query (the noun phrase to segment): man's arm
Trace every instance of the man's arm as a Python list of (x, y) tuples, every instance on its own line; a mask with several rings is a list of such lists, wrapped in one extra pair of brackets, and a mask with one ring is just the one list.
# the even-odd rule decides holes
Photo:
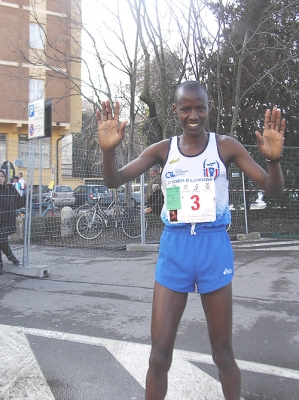
[(264, 125), (264, 133), (256, 132), (258, 149), (265, 159), (274, 161), (275, 163), (267, 162), (268, 173), (258, 164), (252, 158), (243, 145), (231, 137), (225, 136), (219, 138), (219, 145), (225, 162), (228, 165), (233, 162), (253, 181), (271, 197), (281, 197), (284, 190), (284, 180), (279, 161), (283, 148), (284, 140), (285, 120), (281, 118), (280, 110), (274, 108), (271, 114), (270, 110), (266, 110)]
[(119, 170), (116, 165), (115, 150), (124, 138), (126, 122), (119, 123), (119, 103), (116, 101), (114, 116), (112, 112), (110, 101), (102, 102), (102, 112), (98, 110), (96, 114), (98, 125), (98, 138), (103, 154), (103, 174), (106, 185), (110, 188), (116, 188), (125, 183), (134, 179), (144, 173), (153, 165), (163, 163), (167, 153), (168, 139), (150, 146), (136, 159), (132, 161)]
[(236, 163), (236, 164), (245, 174), (271, 197), (278, 198), (282, 196), (284, 191), (284, 180), (280, 164), (280, 162), (272, 165), (267, 162), (267, 172), (258, 164), (253, 160), (251, 156), (247, 151), (241, 144), (237, 142), (234, 146), (237, 156), (231, 161)]
[(116, 166), (115, 151), (118, 145), (120, 144), (124, 137), (126, 122), (119, 123), (119, 113), (120, 107), (118, 102), (116, 101), (114, 117), (112, 114), (111, 102), (107, 101), (102, 103), (102, 111), (98, 110), (96, 114), (98, 125), (98, 138), (103, 154), (103, 174), (106, 185), (112, 188), (116, 188), (122, 184), (119, 172)]

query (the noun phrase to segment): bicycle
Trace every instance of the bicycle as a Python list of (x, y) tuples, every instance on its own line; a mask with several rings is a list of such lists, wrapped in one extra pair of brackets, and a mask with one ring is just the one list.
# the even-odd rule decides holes
[[(54, 205), (52, 201), (48, 198), (46, 198), (46, 200), (41, 203), (42, 207), (46, 207), (40, 216), (43, 217), (60, 216), (61, 214), (61, 208)], [(25, 218), (26, 214), (26, 209), (27, 208), (23, 207), (17, 210), (17, 218)], [(32, 206), (31, 211), (31, 215), (33, 216), (37, 216), (36, 214), (37, 210), (39, 210), (40, 203), (33, 203)]]
[[(77, 211), (81, 211), (82, 212), (77, 221), (76, 226), (78, 234), (83, 238), (88, 240), (98, 238), (104, 229), (115, 228), (120, 228), (128, 238), (137, 238), (141, 237), (141, 215), (139, 210), (135, 208), (127, 208), (118, 204), (113, 200), (107, 208), (103, 210), (100, 205), (100, 195), (95, 205), (90, 208), (86, 209), (80, 207)], [(145, 217), (145, 230), (147, 227), (147, 221)]]

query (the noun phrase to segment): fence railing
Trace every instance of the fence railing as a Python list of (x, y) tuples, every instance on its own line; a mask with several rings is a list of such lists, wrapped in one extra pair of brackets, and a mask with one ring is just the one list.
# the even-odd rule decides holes
[[(282, 167), (285, 179), (285, 193), (281, 199), (272, 199), (268, 197), (255, 185), (248, 178), (244, 176), (234, 164), (229, 168), (228, 175), (230, 183), (229, 196), (232, 219), (232, 223), (229, 230), (232, 240), (237, 233), (260, 232), (262, 236), (299, 236), (299, 148), (284, 148)], [(125, 248), (128, 244), (137, 243), (146, 244), (159, 242), (163, 227), (160, 217), (152, 213), (146, 216), (146, 225), (143, 220), (145, 207), (144, 196), (140, 196), (140, 201), (137, 205), (137, 209), (140, 214), (140, 221), (146, 226), (146, 230), (137, 238), (132, 238), (124, 233), (121, 223), (107, 226), (97, 238), (89, 240), (83, 238), (78, 233), (77, 226), (78, 214), (76, 205), (74, 206), (69, 218), (62, 221), (61, 215), (46, 216), (42, 217), (40, 213), (32, 214), (30, 222), (23, 218), (17, 218), (17, 232), (9, 237), (11, 245), (18, 258), (22, 259), (22, 254), (28, 254), (24, 248), (24, 244), (29, 247), (43, 245), (82, 249), (82, 251), (99, 250), (107, 251)], [(41, 180), (38, 168), (33, 169), (32, 183), (37, 184), (41, 182), (47, 184), (60, 173), (60, 183), (65, 183), (58, 164), (51, 168), (42, 170), (43, 175)], [(82, 174), (81, 180), (68, 178), (67, 183), (74, 189), (84, 182), (84, 177), (89, 178), (100, 179), (102, 176), (93, 176)], [(246, 146), (254, 159), (266, 169), (265, 162), (258, 152), (255, 146)], [(141, 193), (144, 193), (143, 186), (147, 183), (148, 175), (137, 180), (141, 187)], [(52, 150), (52, 160), (61, 160), (57, 155), (55, 146)], [(40, 261), (26, 255), (31, 264), (35, 264)], [(30, 175), (29, 171), (22, 169), (26, 179)]]

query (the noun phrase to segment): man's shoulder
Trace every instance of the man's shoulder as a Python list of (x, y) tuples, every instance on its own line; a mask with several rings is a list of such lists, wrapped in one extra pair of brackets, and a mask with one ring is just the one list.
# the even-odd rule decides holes
[(243, 144), (233, 137), (232, 136), (223, 134), (224, 135), (216, 134), (217, 145), (218, 144), (226, 146), (234, 146), (238, 148), (240, 147), (244, 147)]
[(166, 160), (169, 149), (170, 143), (170, 139), (164, 139), (164, 140), (151, 144), (144, 152), (144, 154), (146, 154), (155, 159), (155, 164), (157, 164), (164, 165), (164, 164)]
[(172, 138), (167, 138), (169, 139), (164, 139), (158, 142), (152, 144), (150, 147), (157, 148), (155, 149), (160, 148), (164, 149), (169, 147), (170, 141), (171, 143)]
[(232, 137), (228, 135), (216, 135), (217, 141), (217, 145), (221, 156), (225, 159), (230, 159), (233, 157), (242, 155), (246, 150), (243, 145), (239, 141)]

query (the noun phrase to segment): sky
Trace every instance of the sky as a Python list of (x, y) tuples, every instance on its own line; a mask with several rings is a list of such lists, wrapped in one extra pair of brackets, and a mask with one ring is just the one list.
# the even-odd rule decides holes
[[(133, 28), (134, 24), (126, 1), (109, 0), (109, 2), (101, 0), (83, 0), (82, 4), (83, 14), (83, 22), (87, 30), (93, 35), (96, 40), (96, 45), (102, 57), (109, 58), (109, 53), (104, 45), (103, 40), (121, 57), (124, 57), (122, 45), (120, 46), (119, 40), (113, 32), (119, 32), (117, 23), (111, 12), (116, 13), (118, 8), (117, 6), (120, 2), (120, 9), (122, 24), (127, 39), (126, 42), (132, 45), (134, 44), (135, 29)], [(83, 57), (88, 60), (89, 67), (91, 64), (95, 77), (100, 69), (94, 55), (94, 49), (91, 44), (91, 42), (87, 35), (84, 32), (82, 36), (83, 52)], [(126, 79), (125, 75), (111, 67), (107, 69), (107, 75), (112, 78), (116, 82)], [(83, 78), (87, 77), (85, 69), (83, 65)], [(89, 89), (85, 88), (87, 93), (91, 93)], [(110, 7), (109, 10), (106, 8), (108, 3)], [(131, 51), (133, 51), (133, 47), (131, 46)]]
[[(82, 0), (83, 22), (87, 30), (95, 37), (98, 50), (103, 58), (111, 59), (111, 56), (105, 47), (104, 41), (112, 48), (120, 59), (125, 60), (126, 56), (122, 45), (114, 32), (120, 33), (119, 25), (112, 13), (117, 13), (118, 6), (126, 43), (129, 47), (130, 54), (133, 55), (135, 42), (136, 30), (135, 23), (132, 17), (126, 0), (111, 0), (107, 1), (101, 0)], [(173, 20), (170, 24), (170, 11), (168, 2), (173, 1), (173, 9), (177, 6), (181, 8), (185, 6), (184, 1), (180, 0), (158, 0), (159, 12), (163, 19), (162, 26), (165, 31), (165, 36), (169, 45), (175, 45), (181, 40), (177, 30), (176, 24)], [(97, 83), (98, 81), (96, 77), (100, 69), (95, 58), (92, 54), (94, 52), (90, 41), (84, 32), (82, 36), (83, 50), (83, 57), (88, 61), (88, 65), (92, 67), (93, 75)], [(127, 82), (127, 76), (114, 68), (107, 65), (106, 71), (109, 78), (117, 85), (120, 81)], [(154, 10), (155, 0), (146, 0), (146, 4), (152, 19), (156, 17)], [(93, 92), (85, 86), (83, 86), (84, 93), (91, 97)], [(87, 78), (86, 70), (83, 65), (82, 72), (83, 79)], [(109, 10), (106, 6), (109, 5)]]

